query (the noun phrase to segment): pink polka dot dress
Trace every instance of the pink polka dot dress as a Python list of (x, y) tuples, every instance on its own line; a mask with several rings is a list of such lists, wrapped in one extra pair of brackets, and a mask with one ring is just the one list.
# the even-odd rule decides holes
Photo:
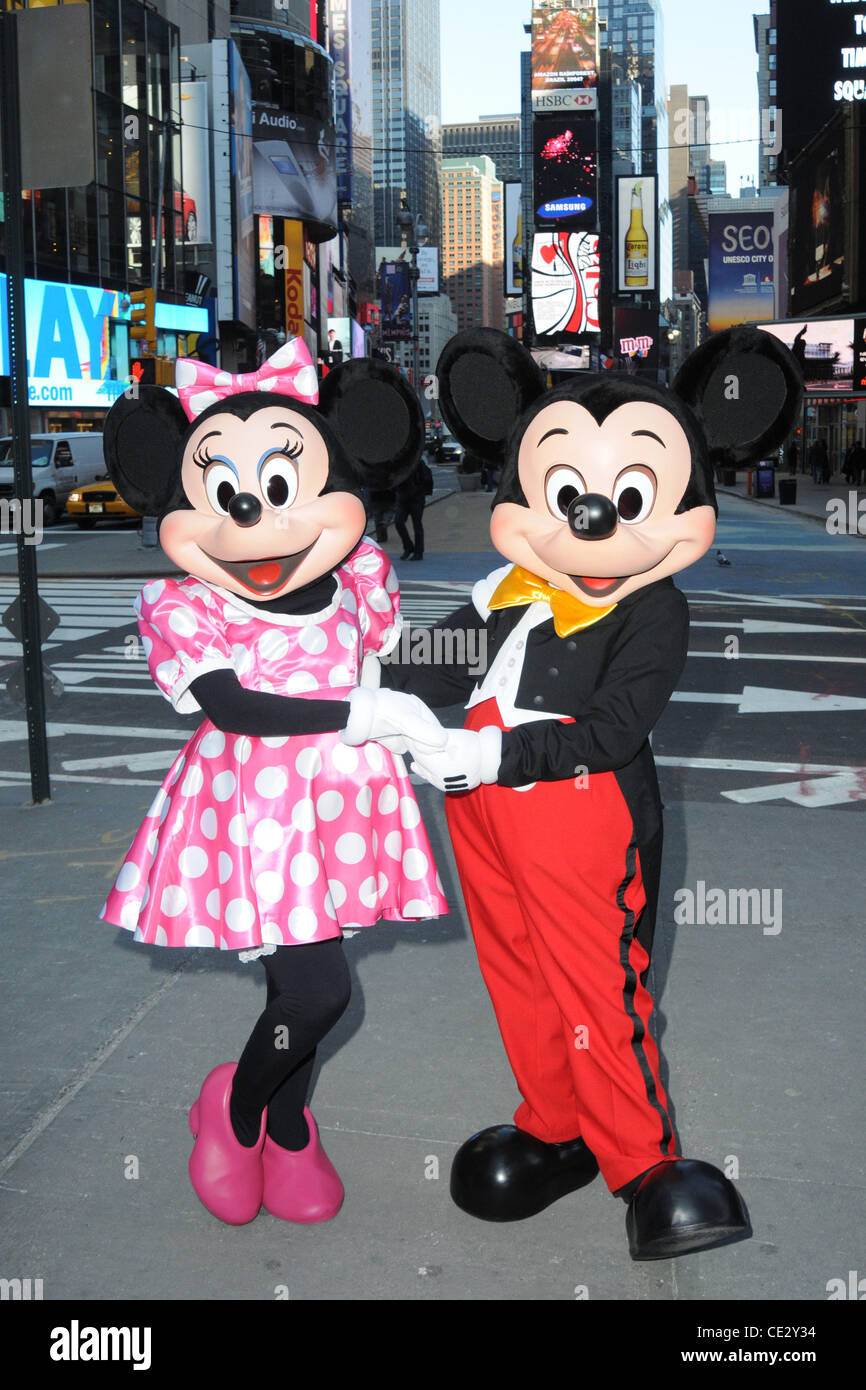
[[(356, 748), (342, 743), (339, 733), (259, 738), (221, 732), (207, 718), (172, 765), (132, 845), (100, 916), (130, 931), (139, 942), (177, 947), (204, 946), (243, 951), (321, 941), (386, 920), (426, 920), (449, 911), (403, 760), (372, 742)], [(180, 714), (199, 708), (188, 686), (202, 673), (232, 668), (245, 689), (295, 696), (344, 700), (358, 683), (364, 654), (387, 652), (400, 637), (397, 579), (386, 556), (366, 538), (336, 573), (337, 591), (325, 610), (305, 617), (261, 612), (232, 593), (194, 578), (149, 582), (135, 602), (152, 679)]]

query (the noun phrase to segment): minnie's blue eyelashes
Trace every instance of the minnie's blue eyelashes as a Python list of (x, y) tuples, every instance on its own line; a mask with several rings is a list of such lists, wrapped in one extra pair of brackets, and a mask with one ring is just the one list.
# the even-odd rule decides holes
[(239, 477), (237, 469), (233, 463), (226, 456), (209, 454), (203, 447), (203, 440), (192, 456), (192, 460), (200, 469), (205, 470), (211, 463), (220, 462), (224, 464), (232, 471), (239, 482)]

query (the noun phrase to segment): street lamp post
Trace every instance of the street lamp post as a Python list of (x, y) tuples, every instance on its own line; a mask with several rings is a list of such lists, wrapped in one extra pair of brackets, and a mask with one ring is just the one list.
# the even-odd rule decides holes
[(417, 263), (420, 242), (427, 239), (428, 231), (419, 213), (414, 215), (409, 208), (407, 196), (401, 197), (401, 208), (397, 216), (397, 222), (403, 236), (409, 245), (411, 261), (409, 271), (412, 307), (413, 337), (413, 383), (415, 391), (420, 394), (420, 351), (418, 309), (418, 282), (420, 274)]

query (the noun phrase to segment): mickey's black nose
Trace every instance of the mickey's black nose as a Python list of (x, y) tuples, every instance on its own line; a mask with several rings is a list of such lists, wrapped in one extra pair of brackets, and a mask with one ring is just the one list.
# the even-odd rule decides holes
[(262, 503), (255, 495), (248, 493), (239, 493), (234, 496), (228, 504), (228, 513), (238, 526), (248, 527), (256, 524), (260, 519), (262, 512)]
[(609, 538), (614, 532), (618, 524), (618, 512), (613, 502), (603, 495), (586, 493), (574, 499), (568, 509), (568, 523), (571, 531), (578, 538), (589, 540), (597, 540)]

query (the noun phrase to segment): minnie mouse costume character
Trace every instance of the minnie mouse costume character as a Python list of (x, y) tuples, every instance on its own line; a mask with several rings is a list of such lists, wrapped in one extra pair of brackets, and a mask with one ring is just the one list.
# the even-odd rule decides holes
[(126, 858), (101, 915), (148, 944), (240, 950), (241, 959), (262, 958), (268, 981), (267, 1004), (237, 1064), (219, 1065), (206, 1079), (189, 1118), (196, 1141), (190, 1161), (191, 1182), (205, 1207), (231, 1225), (251, 1221), (261, 1208), (294, 1223), (330, 1219), (342, 1204), (343, 1188), (319, 1141), (315, 1122), (305, 1103), (317, 1045), (340, 1017), (349, 999), (349, 979), (340, 937), (379, 920), (419, 920), (448, 912), (429, 845), (403, 761), (371, 740), (406, 728), (430, 749), (445, 742), (436, 720), (415, 697), (360, 686), (364, 659), (386, 653), (400, 635), (398, 585), (387, 557), (366, 539), (361, 487), (396, 484), (413, 470), (424, 442), (423, 416), (415, 396), (392, 369), (363, 361), (330, 372), (319, 399), (315, 371), (302, 339), (293, 339), (255, 373), (238, 377), (186, 359), (177, 363), (178, 400), (166, 389), (142, 387), (134, 398), (121, 397), (107, 416), (104, 445), (108, 470), (121, 495), (142, 513), (159, 515), (161, 547), (189, 577), (149, 582), (136, 602), (139, 624), (153, 680), (181, 714), (202, 709), (206, 718), (172, 765)]
[(671, 393), (630, 379), (583, 377), (549, 392), (528, 351), (504, 334), (483, 328), (458, 334), (446, 347), (437, 368), (443, 417), (462, 445), (504, 466), (490, 524), (493, 544), (512, 563), (476, 585), (471, 603), (441, 624), (485, 634), (489, 667), (478, 685), (465, 666), (382, 665), (382, 683), (418, 694), (434, 707), (469, 700), (464, 729), (450, 730), (444, 751), (414, 750), (414, 769), (445, 792), (448, 822), (479, 960), (523, 1102), (511, 1124), (487, 1128), (461, 1146), (452, 1168), (451, 1196), (466, 1212), (494, 1222), (526, 1218), (602, 1173), (610, 1189), (629, 1201), (626, 1225), (633, 1259), (662, 1259), (745, 1234), (747, 1214), (734, 1185), (714, 1166), (681, 1157), (649, 1024), (653, 1003), (646, 985), (659, 884), (662, 837), (661, 803), (649, 736), (681, 676), (688, 648), (688, 605), (670, 577), (707, 553), (716, 529), (713, 465), (750, 462), (780, 444), (794, 425), (803, 389), (795, 362), (776, 338), (742, 328), (715, 336), (687, 360)]

